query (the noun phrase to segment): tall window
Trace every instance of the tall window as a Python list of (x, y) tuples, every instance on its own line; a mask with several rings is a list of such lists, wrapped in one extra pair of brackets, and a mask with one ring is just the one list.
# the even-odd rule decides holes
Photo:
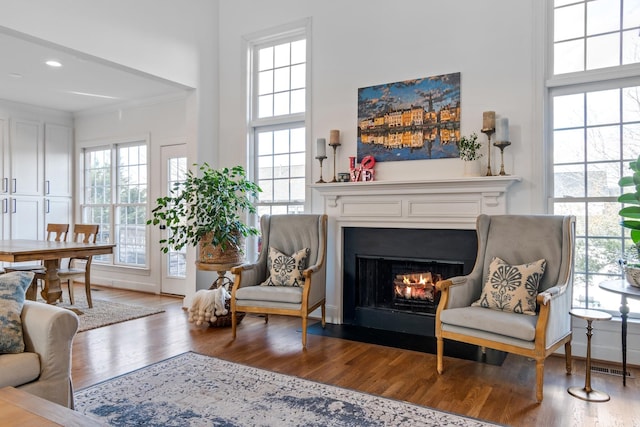
[(148, 258), (146, 216), (147, 218), (147, 147), (145, 141), (106, 147), (88, 148), (84, 150), (84, 200), (81, 206), (82, 222), (100, 224), (98, 241), (116, 243), (114, 255), (95, 257), (98, 262), (139, 267), (146, 267)]
[[(622, 277), (617, 261), (631, 244), (628, 231), (620, 226), (618, 197), (622, 192), (617, 183), (621, 177), (630, 173), (628, 163), (640, 156), (640, 77), (640, 56), (640, 0), (548, 0), (552, 10), (551, 41), (551, 64), (547, 81), (551, 111), (552, 183), (550, 202), (554, 213), (575, 215), (577, 219), (576, 257), (574, 291), (574, 306), (604, 309), (617, 314), (620, 302), (619, 296), (599, 289), (599, 282)], [(633, 315), (640, 316), (640, 302), (629, 302)]]
[(307, 48), (306, 28), (301, 28), (278, 35), (261, 38), (250, 44), (250, 57), (251, 85), (250, 96), (251, 110), (250, 125), (252, 132), (253, 171), (255, 180), (262, 189), (257, 206), (258, 214), (281, 214), (302, 213), (305, 208), (306, 192), (305, 180), (307, 165), (306, 143), (307, 70), (308, 57)]

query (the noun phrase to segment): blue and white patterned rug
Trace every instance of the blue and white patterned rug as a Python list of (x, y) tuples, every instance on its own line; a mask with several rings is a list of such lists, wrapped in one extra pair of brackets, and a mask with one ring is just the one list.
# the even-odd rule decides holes
[(75, 392), (75, 405), (77, 411), (115, 426), (323, 426), (491, 426), (492, 424), (420, 406), (259, 369), (189, 352)]

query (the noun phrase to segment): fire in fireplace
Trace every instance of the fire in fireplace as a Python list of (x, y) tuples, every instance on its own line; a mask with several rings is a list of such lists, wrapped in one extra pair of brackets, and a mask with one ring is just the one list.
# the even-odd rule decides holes
[(393, 304), (394, 307), (402, 310), (408, 310), (414, 312), (424, 312), (429, 311), (434, 304), (437, 292), (435, 285), (443, 277), (439, 274), (435, 274), (428, 271), (422, 273), (396, 274), (393, 284), (394, 289)]

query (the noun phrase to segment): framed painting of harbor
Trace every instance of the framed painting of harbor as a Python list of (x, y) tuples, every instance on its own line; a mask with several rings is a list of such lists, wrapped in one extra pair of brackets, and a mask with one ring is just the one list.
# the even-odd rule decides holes
[(378, 161), (393, 161), (446, 158), (459, 157), (457, 143), (460, 137), (460, 72), (368, 87), (358, 89), (358, 123), (357, 158), (360, 163), (363, 157), (371, 155)]

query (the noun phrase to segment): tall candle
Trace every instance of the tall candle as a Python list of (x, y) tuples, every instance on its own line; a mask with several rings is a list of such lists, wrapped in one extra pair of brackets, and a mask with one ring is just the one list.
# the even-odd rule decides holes
[(317, 152), (316, 156), (319, 157), (326, 157), (326, 139), (324, 138), (318, 138), (317, 141)]
[(330, 138), (329, 145), (340, 145), (340, 141), (339, 130), (331, 130), (330, 133)]
[(508, 118), (498, 118), (496, 121), (496, 129), (495, 140), (499, 142), (509, 141), (509, 123)]
[(493, 111), (485, 111), (487, 112), (483, 112), (483, 124), (482, 129), (484, 130), (491, 129), (495, 129), (495, 112)]

